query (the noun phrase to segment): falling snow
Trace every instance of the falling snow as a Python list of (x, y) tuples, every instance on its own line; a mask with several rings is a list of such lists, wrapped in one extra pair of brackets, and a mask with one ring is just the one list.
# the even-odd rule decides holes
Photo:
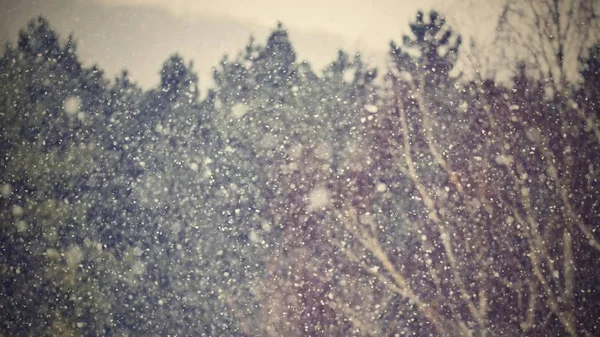
[(245, 104), (241, 103), (238, 103), (232, 107), (232, 113), (233, 117), (237, 118), (237, 119), (241, 118), (247, 113), (248, 109), (248, 108)]
[[(498, 71), (494, 62), (472, 70), (457, 33), (437, 12), (417, 13), (405, 36), (388, 45), (388, 68), (376, 69), (362, 55), (339, 51), (322, 70), (299, 58), (284, 24), (277, 25), (264, 42), (252, 38), (213, 66), (213, 83), (200, 83), (192, 62), (175, 53), (160, 67), (158, 85), (143, 90), (126, 71), (112, 79), (98, 67), (80, 63), (75, 40), (59, 36), (45, 18), (34, 19), (22, 30), (17, 44), (7, 46), (0, 59), (0, 336), (14, 336), (594, 336), (600, 335), (600, 207), (600, 48), (596, 39), (574, 47), (562, 40), (596, 26), (586, 24), (556, 38), (546, 35), (548, 27), (535, 39), (546, 39), (538, 53), (547, 53), (554, 48), (569, 55), (530, 55), (522, 49), (522, 63), (506, 64), (509, 80), (483, 76)], [(535, 27), (536, 21), (566, 29), (561, 23), (587, 14), (561, 0), (558, 12), (507, 1), (506, 27)], [(520, 36), (499, 29), (499, 39), (516, 50)], [(533, 7), (533, 22), (512, 22), (514, 12), (523, 21)], [(591, 29), (585, 38), (599, 35)]]

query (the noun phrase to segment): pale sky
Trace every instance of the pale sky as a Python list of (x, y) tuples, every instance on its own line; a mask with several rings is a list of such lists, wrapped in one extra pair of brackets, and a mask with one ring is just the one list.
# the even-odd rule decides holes
[(322, 31), (342, 36), (351, 41), (360, 43), (373, 48), (379, 48), (387, 43), (394, 33), (398, 33), (404, 29), (409, 19), (413, 19), (418, 9), (430, 9), (437, 0), (402, 1), (378, 0), (303, 0), (298, 1), (264, 0), (256, 1), (222, 0), (203, 1), (193, 0), (98, 0), (102, 3), (110, 5), (150, 6), (164, 9), (180, 17), (191, 18), (206, 16), (214, 17), (231, 18), (254, 24), (270, 27), (277, 20), (283, 21), (288, 28), (306, 31)]
[(202, 91), (211, 84), (211, 68), (217, 64), (223, 54), (235, 54), (244, 47), (250, 34), (254, 34), (260, 44), (264, 44), (269, 33), (280, 20), (287, 27), (299, 60), (308, 60), (316, 72), (335, 59), (337, 50), (341, 48), (349, 52), (360, 51), (369, 63), (380, 68), (384, 66), (390, 40), (400, 41), (403, 33), (408, 32), (408, 23), (414, 19), (417, 10), (429, 11), (432, 7), (448, 15), (451, 23), (462, 33), (488, 36), (492, 33), (496, 12), (485, 9), (474, 0), (422, 0), (418, 1), (400, 0), (317, 0), (286, 1), (278, 0), (243, 1), (239, 0), (0, 0), (0, 41), (15, 40), (19, 29), (25, 27), (27, 20), (40, 14), (46, 17), (64, 39), (72, 31), (78, 42), (79, 54), (86, 65), (97, 63), (106, 73), (107, 77), (112, 78), (123, 68), (129, 69), (133, 77), (145, 88), (157, 84), (159, 68), (171, 53), (178, 52), (188, 60), (193, 60), (201, 81), (200, 86)]

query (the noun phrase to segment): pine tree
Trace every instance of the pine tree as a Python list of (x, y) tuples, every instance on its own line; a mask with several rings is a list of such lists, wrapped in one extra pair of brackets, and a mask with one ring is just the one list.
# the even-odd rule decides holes
[[(3, 185), (3, 196), (0, 202), (0, 209), (9, 226), (1, 233), (0, 244), (3, 252), (0, 264), (10, 272), (2, 275), (2, 283), (6, 286), (2, 301), (6, 306), (2, 313), (2, 331), (11, 334), (45, 334), (60, 326), (69, 331), (74, 331), (76, 318), (86, 319), (88, 323), (84, 330), (95, 334), (102, 333), (111, 316), (110, 312), (101, 309), (104, 302), (90, 302), (88, 293), (110, 301), (110, 297), (97, 282), (95, 258), (102, 259), (102, 254), (98, 254), (98, 234), (94, 227), (96, 190), (103, 186), (94, 174), (104, 166), (106, 155), (94, 133), (104, 133), (102, 119), (105, 85), (102, 75), (96, 68), (83, 68), (77, 60), (72, 37), (62, 46), (58, 37), (45, 19), (39, 18), (30, 22), (26, 30), (21, 31), (17, 49), (7, 48), (0, 61), (3, 70), (0, 87), (2, 93), (1, 108), (2, 163), (0, 167), (0, 180)], [(96, 314), (84, 318), (90, 311)]]

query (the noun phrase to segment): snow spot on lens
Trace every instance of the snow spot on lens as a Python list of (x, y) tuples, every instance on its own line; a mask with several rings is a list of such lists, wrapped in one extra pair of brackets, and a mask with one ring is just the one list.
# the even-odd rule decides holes
[(144, 273), (146, 269), (145, 264), (140, 261), (135, 261), (131, 269), (131, 272), (136, 275), (140, 275)]
[(526, 134), (527, 138), (533, 142), (538, 143), (541, 141), (541, 134), (539, 130), (535, 128), (529, 128), (526, 132)]
[(60, 254), (57, 249), (52, 248), (48, 248), (45, 253), (46, 256), (51, 259), (56, 259), (56, 260), (60, 259)]
[(248, 111), (248, 107), (245, 104), (241, 103), (237, 103), (239, 104), (235, 104), (232, 108), (232, 116), (238, 119), (242, 118), (247, 112)]
[(252, 230), (249, 235), (249, 240), (254, 243), (256, 243), (260, 241), (260, 237), (256, 231)]
[(12, 188), (10, 184), (2, 184), (4, 185), (0, 186), (0, 194), (5, 197), (9, 197), (12, 192)]
[(196, 163), (191, 163), (190, 165), (190, 169), (194, 171), (198, 171), (199, 167), (200, 166)]
[(510, 166), (512, 163), (514, 159), (512, 156), (498, 155), (495, 159), (496, 163), (500, 165)]
[(171, 226), (171, 232), (173, 232), (173, 234), (177, 234), (177, 233), (181, 232), (181, 222), (175, 220)]
[(386, 184), (382, 183), (378, 183), (380, 184), (377, 184), (376, 188), (377, 192), (384, 192), (388, 189), (387, 188)]
[(276, 135), (270, 132), (266, 132), (263, 136), (261, 142), (260, 140), (260, 145), (264, 148), (272, 148), (276, 146), (277, 144), (277, 140)]
[(368, 104), (363, 107), (370, 113), (377, 113), (378, 111), (378, 107), (374, 105), (370, 104)]
[(318, 187), (310, 191), (308, 198), (308, 211), (313, 211), (325, 208), (330, 204), (330, 193), (326, 188), (322, 187)]
[(72, 97), (67, 98), (64, 103), (63, 106), (65, 113), (69, 115), (74, 115), (79, 112), (81, 102), (80, 98), (79, 98), (75, 96), (70, 96)]
[(217, 109), (221, 109), (223, 105), (222, 101), (220, 99), (216, 99), (214, 105), (215, 103), (215, 108)]
[(15, 225), (17, 229), (17, 231), (22, 233), (27, 231), (28, 227), (27, 223), (26, 222), (21, 220), (21, 221), (16, 222)]
[(292, 146), (289, 152), (290, 157), (294, 159), (298, 159), (301, 158), (303, 151), (303, 147), (301, 143), (299, 143), (297, 144)]
[(15, 205), (12, 208), (12, 212), (13, 216), (18, 217), (22, 216), (24, 214), (24, 210), (21, 206)]
[(333, 154), (332, 153), (333, 150), (329, 144), (322, 142), (315, 149), (315, 154), (317, 158), (325, 160), (331, 159)]
[(344, 71), (343, 76), (344, 81), (348, 83), (349, 83), (353, 82), (355, 77), (355, 73), (351, 71)]
[(547, 171), (549, 175), (552, 179), (557, 180), (558, 178), (558, 173), (555, 166), (549, 166), (547, 169)]
[(360, 224), (361, 223), (367, 225), (371, 225), (375, 223), (371, 214), (367, 212), (368, 213), (361, 214), (359, 217)]
[(135, 246), (137, 247), (134, 247), (133, 252), (132, 252), (134, 256), (138, 257), (142, 255), (143, 255), (143, 250), (139, 247)]
[(72, 245), (74, 246), (69, 247), (65, 253), (66, 262), (69, 268), (73, 268), (77, 266), (82, 260), (83, 258), (83, 253), (80, 247), (76, 245)]
[(266, 232), (270, 232), (271, 230), (271, 224), (267, 222), (263, 222), (261, 226), (262, 230)]

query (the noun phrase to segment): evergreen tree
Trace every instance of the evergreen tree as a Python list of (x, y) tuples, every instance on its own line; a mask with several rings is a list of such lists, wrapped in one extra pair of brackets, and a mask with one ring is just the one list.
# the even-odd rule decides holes
[(77, 60), (71, 37), (63, 47), (46, 20), (40, 18), (30, 22), (26, 30), (21, 31), (17, 49), (7, 48), (0, 62), (3, 71), (1, 79), (2, 158), (0, 178), (3, 188), (1, 211), (6, 222), (0, 241), (2, 256), (0, 263), (7, 272), (2, 274), (3, 293), (2, 331), (11, 334), (43, 334), (63, 328), (67, 331), (75, 331), (79, 320), (87, 321), (84, 331), (102, 334), (112, 314), (100, 303), (91, 300), (91, 296), (110, 298), (95, 272), (104, 258), (94, 224), (95, 189), (101, 188), (102, 182), (96, 179), (95, 173), (105, 167), (105, 154), (94, 134), (104, 132), (101, 113), (105, 90), (101, 72), (94, 68), (84, 69)]

